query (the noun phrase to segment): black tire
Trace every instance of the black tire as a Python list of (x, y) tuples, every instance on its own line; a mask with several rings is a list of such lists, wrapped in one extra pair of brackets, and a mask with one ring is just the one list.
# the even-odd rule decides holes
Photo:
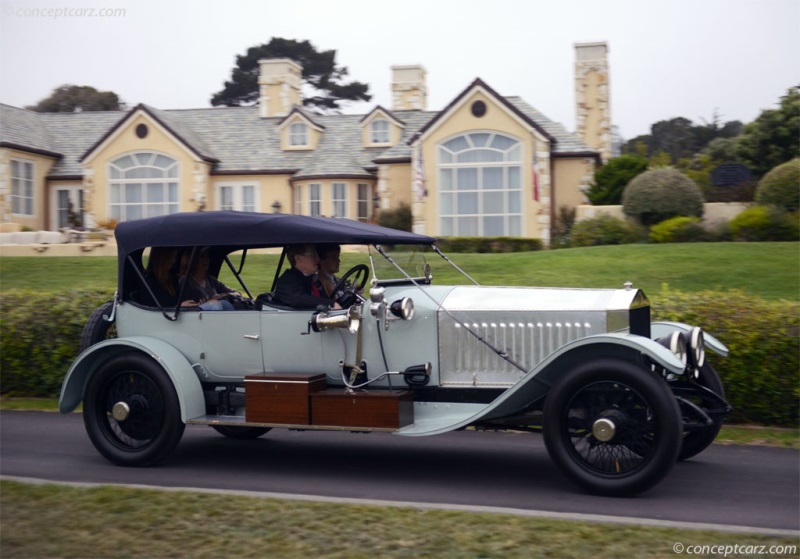
[[(161, 461), (173, 451), (181, 439), (185, 426), (180, 417), (180, 405), (174, 386), (165, 372), (153, 359), (139, 352), (129, 352), (110, 358), (90, 379), (84, 399), (83, 419), (89, 438), (99, 452), (112, 463), (124, 466), (148, 466)], [(116, 404), (118, 409), (128, 406), (127, 418), (117, 420), (113, 414)]]
[(578, 367), (563, 376), (548, 393), (543, 412), (543, 434), (547, 449), (552, 459), (572, 482), (592, 493), (611, 496), (627, 496), (647, 490), (663, 479), (675, 464), (681, 443), (681, 414), (674, 397), (664, 381), (654, 376), (652, 372), (625, 361), (609, 359), (591, 362)]
[[(710, 426), (701, 430), (691, 431), (684, 434), (680, 452), (678, 458), (679, 461), (688, 459), (704, 451), (707, 447), (711, 445), (721, 430), (723, 423), (724, 416), (720, 415), (712, 418), (713, 424)], [(725, 399), (725, 391), (721, 380), (717, 372), (706, 362), (700, 369), (700, 375), (697, 381), (700, 385), (710, 390), (722, 398)], [(695, 403), (702, 406), (702, 399), (698, 399)]]
[(103, 316), (111, 316), (114, 306), (114, 301), (110, 301), (105, 303), (93, 311), (86, 323), (82, 332), (80, 344), (80, 352), (82, 352), (91, 346), (102, 341), (116, 337), (116, 327), (115, 322), (108, 322)]
[(271, 428), (251, 427), (239, 427), (224, 425), (211, 425), (212, 428), (219, 433), (228, 438), (240, 440), (250, 440), (257, 439), (271, 430)]

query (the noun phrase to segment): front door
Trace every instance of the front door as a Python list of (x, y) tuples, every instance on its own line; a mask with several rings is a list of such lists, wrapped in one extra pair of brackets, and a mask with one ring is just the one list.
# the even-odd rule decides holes
[(81, 186), (75, 185), (67, 186), (55, 186), (52, 191), (51, 196), (51, 213), (50, 218), (51, 230), (74, 229), (84, 226), (84, 210), (83, 191)]

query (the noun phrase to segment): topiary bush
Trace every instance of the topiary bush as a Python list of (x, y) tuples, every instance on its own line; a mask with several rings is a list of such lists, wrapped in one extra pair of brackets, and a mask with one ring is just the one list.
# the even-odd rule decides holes
[(729, 226), (733, 240), (755, 242), (778, 241), (795, 241), (800, 240), (800, 214), (790, 214), (775, 206), (762, 206), (758, 205), (746, 209), (731, 220)]
[(755, 195), (755, 201), (762, 205), (773, 205), (789, 212), (797, 212), (800, 208), (800, 158), (795, 158), (789, 162), (776, 166), (765, 175), (758, 184)]
[(571, 232), (571, 246), (576, 247), (628, 244), (642, 242), (646, 239), (645, 232), (635, 225), (626, 221), (607, 215), (600, 216), (579, 222), (574, 225)]
[(635, 177), (628, 185), (624, 191), (622, 201), (624, 213), (639, 220), (643, 225), (650, 226), (675, 216), (689, 216), (702, 217), (704, 200), (700, 188), (690, 179), (675, 169), (665, 168), (647, 171)]
[(694, 217), (678, 216), (661, 222), (655, 225), (650, 229), (649, 236), (649, 240), (654, 243), (696, 242), (702, 242), (708, 240), (710, 236), (706, 232), (703, 227), (699, 218)]
[(410, 232), (412, 231), (413, 221), (412, 211), (409, 205), (401, 203), (398, 208), (391, 210), (383, 210), (379, 212), (377, 219), (378, 225), (394, 229)]
[(712, 365), (720, 375), (726, 392), (726, 399), (734, 407), (731, 414), (725, 421), (729, 423), (753, 423), (791, 427), (796, 427), (800, 410), (800, 385), (797, 380), (797, 374), (800, 369), (800, 303), (785, 301), (769, 301), (734, 290), (723, 292), (680, 293), (664, 288), (657, 296), (651, 296), (651, 319), (676, 321), (701, 326), (729, 348), (730, 352), (726, 359), (708, 350), (707, 355)]

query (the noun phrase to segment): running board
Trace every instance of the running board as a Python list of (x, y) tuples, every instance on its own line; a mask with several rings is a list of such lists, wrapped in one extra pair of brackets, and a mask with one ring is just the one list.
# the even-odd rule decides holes
[(299, 431), (308, 430), (318, 430), (358, 432), (394, 432), (398, 430), (394, 428), (370, 427), (358, 427), (335, 425), (320, 425), (277, 423), (247, 422), (243, 416), (206, 415), (191, 419), (186, 422), (187, 425), (199, 425), (235, 427), (255, 427), (282, 428)]

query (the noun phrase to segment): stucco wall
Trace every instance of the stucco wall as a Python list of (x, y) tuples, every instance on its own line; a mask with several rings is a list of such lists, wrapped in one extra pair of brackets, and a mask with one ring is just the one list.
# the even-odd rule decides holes
[[(34, 230), (46, 229), (47, 225), (48, 206), (49, 202), (46, 190), (41, 187), (45, 184), (45, 178), (55, 162), (55, 159), (48, 157), (6, 148), (1, 148), (0, 153), (0, 218), (4, 221), (14, 222), (20, 227), (27, 227)], [(33, 215), (29, 216), (17, 214), (12, 214), (11, 195), (11, 159), (33, 163)]]
[[(732, 203), (705, 203), (702, 221), (703, 225), (707, 227), (713, 227), (722, 223), (729, 221), (748, 207), (750, 204), (734, 202)], [(619, 205), (598, 206), (586, 205), (578, 205), (576, 213), (576, 222), (578, 222), (603, 215), (608, 215), (620, 219), (628, 219), (623, 210), (623, 206)]]

